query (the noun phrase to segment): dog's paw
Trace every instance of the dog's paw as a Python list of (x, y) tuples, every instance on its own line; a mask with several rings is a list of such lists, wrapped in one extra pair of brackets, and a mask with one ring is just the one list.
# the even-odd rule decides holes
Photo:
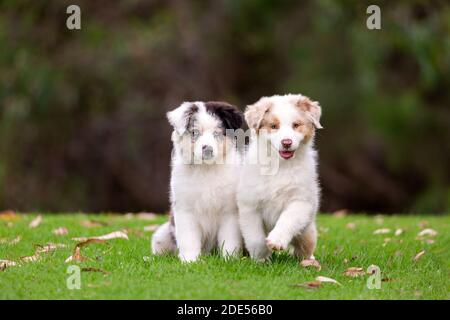
[(266, 263), (271, 261), (271, 255), (269, 251), (266, 255), (256, 256), (252, 257), (252, 261), (253, 260), (258, 263), (262, 263), (260, 264)]
[(266, 239), (266, 245), (271, 251), (275, 251), (286, 250), (288, 246), (288, 242), (287, 242), (280, 238), (269, 234), (269, 235)]
[(268, 249), (264, 244), (263, 242), (262, 244), (261, 244), (257, 246), (252, 246), (248, 248), (248, 250), (252, 259), (258, 262), (265, 262), (269, 260), (271, 252)]
[(199, 257), (199, 255), (197, 254), (179, 254), (179, 259), (184, 263), (192, 263), (197, 261)]

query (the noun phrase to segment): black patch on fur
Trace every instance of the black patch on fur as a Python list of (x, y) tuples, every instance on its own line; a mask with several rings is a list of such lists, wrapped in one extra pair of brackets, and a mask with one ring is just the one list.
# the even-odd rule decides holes
[(187, 130), (193, 126), (194, 115), (199, 111), (199, 107), (195, 104), (192, 104), (188, 110), (187, 109), (185, 115), (187, 119), (187, 123), (186, 128)]
[(231, 129), (235, 130), (241, 128), (244, 121), (244, 117), (242, 112), (236, 107), (226, 102), (219, 102), (211, 101), (205, 103), (206, 110), (220, 119), (224, 127), (224, 131), (227, 129)]

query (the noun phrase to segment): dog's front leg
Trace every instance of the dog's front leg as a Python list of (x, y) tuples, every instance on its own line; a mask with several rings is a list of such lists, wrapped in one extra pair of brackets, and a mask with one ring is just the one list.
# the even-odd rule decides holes
[(237, 256), (240, 252), (242, 247), (242, 239), (238, 219), (237, 214), (230, 214), (224, 216), (222, 220), (219, 228), (218, 237), (218, 245), (221, 250), (222, 255), (226, 258), (233, 256)]
[(193, 262), (197, 260), (201, 253), (201, 243), (202, 239), (201, 230), (199, 225), (196, 220), (194, 215), (186, 212), (181, 212), (177, 211), (175, 218), (175, 231), (177, 244), (179, 251), (179, 257), (182, 262)]
[(272, 250), (285, 250), (294, 237), (304, 230), (314, 219), (314, 211), (313, 207), (310, 203), (303, 201), (294, 201), (288, 205), (284, 211), (281, 214), (273, 230), (269, 234), (266, 240), (267, 247)]
[(250, 254), (251, 258), (259, 261), (263, 261), (267, 259), (270, 254), (270, 252), (266, 246), (265, 243), (266, 234), (265, 234), (263, 222), (262, 217), (252, 206), (242, 205), (242, 203), (239, 207), (239, 221), (242, 233), (245, 243), (246, 247)]

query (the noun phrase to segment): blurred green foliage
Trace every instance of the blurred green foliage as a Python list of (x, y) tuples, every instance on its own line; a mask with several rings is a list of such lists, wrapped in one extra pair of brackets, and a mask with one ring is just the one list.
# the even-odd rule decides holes
[[(90, 211), (167, 210), (170, 151), (170, 129), (165, 120), (165, 112), (186, 100), (226, 100), (243, 108), (261, 96), (286, 93), (303, 93), (321, 102), (325, 129), (318, 133), (317, 142), (320, 153), (320, 171), (323, 190), (323, 210), (349, 209), (353, 211), (442, 213), (450, 211), (450, 7), (447, 1), (378, 1), (382, 17), (382, 30), (367, 30), (366, 25), (368, 1), (305, 1), (231, 0), (213, 1), (57, 1), (5, 1), (0, 2), (0, 207), (24, 210), (77, 210)], [(79, 32), (65, 28), (67, 6), (76, 3), (82, 8), (82, 28)]]

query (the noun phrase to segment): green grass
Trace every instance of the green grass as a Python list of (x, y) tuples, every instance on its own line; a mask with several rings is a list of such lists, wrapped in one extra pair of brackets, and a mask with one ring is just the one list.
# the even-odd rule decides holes
[[(286, 253), (274, 255), (272, 262), (261, 264), (244, 257), (226, 262), (216, 255), (202, 257), (200, 262), (188, 265), (182, 264), (174, 256), (154, 257), (150, 255), (150, 232), (142, 232), (145, 225), (164, 222), (164, 217), (153, 221), (146, 221), (113, 215), (79, 215), (44, 215), (41, 225), (34, 229), (27, 227), (34, 215), (22, 216), (21, 220), (10, 222), (0, 221), (0, 239), (11, 239), (19, 235), (23, 238), (18, 244), (0, 244), (0, 259), (19, 261), (20, 257), (32, 255), (36, 244), (65, 243), (67, 247), (43, 255), (40, 260), (9, 267), (0, 272), (0, 299), (7, 299), (327, 299), (449, 299), (450, 282), (449, 277), (449, 253), (450, 243), (449, 216), (439, 217), (399, 216), (376, 218), (359, 215), (340, 218), (328, 215), (321, 215), (318, 220), (320, 233), (316, 257), (322, 265), (322, 270), (307, 269), (300, 267), (297, 261)], [(88, 261), (76, 263), (82, 267), (97, 267), (109, 272), (105, 275), (98, 272), (81, 272), (81, 290), (69, 290), (66, 285), (68, 264), (63, 261), (72, 254), (75, 242), (72, 237), (100, 235), (130, 227), (129, 240), (114, 239), (105, 244), (92, 244), (82, 249), (83, 255), (89, 257)], [(384, 280), (380, 289), (369, 290), (366, 285), (368, 276), (353, 278), (342, 275), (348, 267), (361, 267), (365, 269), (372, 264), (379, 266)], [(420, 230), (419, 223), (424, 220), (428, 221), (428, 227), (439, 232), (431, 245), (415, 239)], [(314, 280), (319, 275), (335, 278), (342, 285), (324, 284), (316, 289), (306, 289), (294, 285)], [(107, 226), (87, 228), (80, 225), (81, 220), (93, 219), (108, 222)], [(58, 227), (67, 227), (69, 235), (57, 236), (51, 232)], [(390, 228), (393, 232), (383, 235), (373, 235), (374, 229)], [(423, 249), (427, 252), (415, 263), (413, 257)], [(397, 228), (405, 229), (401, 236), (394, 236), (393, 231)], [(354, 223), (356, 228), (351, 230), (346, 227), (348, 223)], [(388, 243), (385, 238), (392, 238)]]

